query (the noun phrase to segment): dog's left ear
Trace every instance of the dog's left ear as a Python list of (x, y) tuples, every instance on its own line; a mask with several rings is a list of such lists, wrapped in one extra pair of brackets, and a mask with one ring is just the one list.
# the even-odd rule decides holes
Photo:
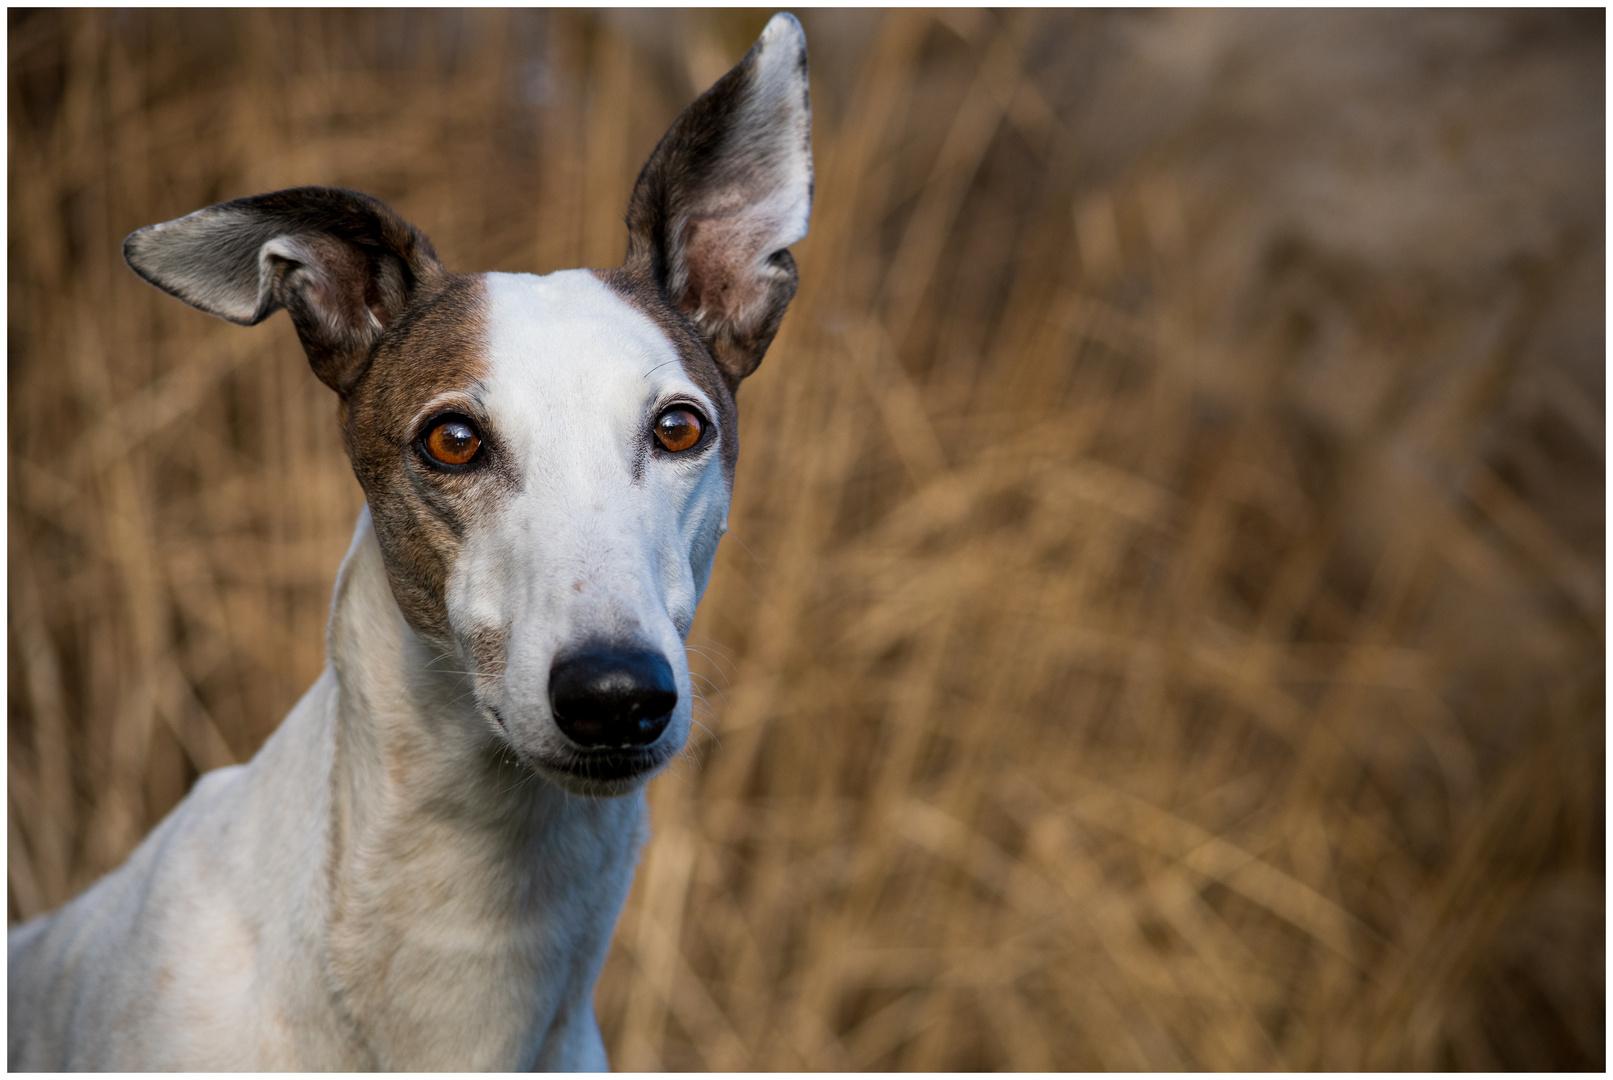
[(776, 332), (799, 279), (788, 246), (806, 235), (813, 188), (806, 44), (799, 22), (787, 12), (775, 15), (743, 59), (680, 115), (655, 149), (638, 178), (628, 207), (629, 244), (625, 270), (650, 275), (672, 304), (687, 316), (710, 350), (730, 390), (757, 367)]

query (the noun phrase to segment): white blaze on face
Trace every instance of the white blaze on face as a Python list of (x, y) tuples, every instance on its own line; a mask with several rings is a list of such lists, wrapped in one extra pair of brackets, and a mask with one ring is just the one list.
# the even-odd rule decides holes
[[(447, 603), (450, 622), (467, 658), (470, 635), (492, 631), (508, 635), (504, 678), (485, 683), (513, 741), (539, 754), (563, 741), (549, 714), (548, 682), (555, 655), (589, 642), (636, 644), (662, 653), (675, 673), (680, 699), (663, 740), (681, 746), (690, 722), (691, 696), (683, 639), (708, 579), (730, 494), (720, 461), (716, 406), (687, 375), (671, 342), (651, 321), (584, 269), (544, 275), (486, 274), (487, 375), (475, 392), (499, 452), (498, 466), (513, 473), (507, 495), (468, 517), (462, 550), (448, 578)], [(695, 405), (710, 429), (702, 445), (670, 455), (655, 443), (651, 425), (663, 409), (676, 402)]]

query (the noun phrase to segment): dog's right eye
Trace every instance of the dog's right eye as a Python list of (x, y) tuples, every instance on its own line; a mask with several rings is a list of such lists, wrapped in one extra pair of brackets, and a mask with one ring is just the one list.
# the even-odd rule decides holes
[(465, 418), (451, 417), (440, 421), (430, 428), (422, 442), (426, 454), (440, 464), (451, 466), (462, 466), (470, 463), (479, 450), (481, 440), (474, 427)]

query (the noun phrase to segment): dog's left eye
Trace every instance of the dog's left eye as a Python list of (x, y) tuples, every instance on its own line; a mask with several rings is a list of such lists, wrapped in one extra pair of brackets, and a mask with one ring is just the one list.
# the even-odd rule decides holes
[(703, 432), (704, 421), (693, 409), (683, 406), (675, 406), (664, 411), (657, 419), (654, 426), (655, 436), (662, 447), (671, 452), (677, 452), (689, 449), (698, 443)]

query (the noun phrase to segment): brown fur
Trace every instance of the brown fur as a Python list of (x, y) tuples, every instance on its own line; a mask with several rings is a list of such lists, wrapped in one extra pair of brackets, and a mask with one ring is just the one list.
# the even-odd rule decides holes
[(272, 293), (274, 305), (259, 313), (260, 320), (278, 306), (286, 307), (317, 375), (339, 393), (346, 393), (362, 375), (372, 347), (385, 330), (409, 307), (418, 291), (434, 289), (446, 275), (429, 240), (377, 198), (343, 189), (303, 188), (236, 201), (245, 208), (267, 216), (268, 223), (293, 235), (320, 259), (319, 273), (280, 261)]
[[(417, 290), (434, 286), (445, 274), (429, 240), (374, 197), (343, 189), (304, 187), (244, 198), (208, 207), (183, 218), (139, 230), (125, 240), (124, 256), (136, 273), (159, 288), (203, 310), (241, 324), (254, 325), (284, 306), (289, 312), (316, 374), (337, 392), (345, 392), (361, 374), (371, 348), (385, 328), (407, 308)], [(259, 252), (270, 242), (270, 280), (260, 279)]]
[[(692, 721), (679, 648), (721, 536), (725, 506), (709, 455), (697, 455), (645, 485), (642, 473), (602, 489), (594, 459), (569, 456), (576, 485), (545, 506), (542, 489), (516, 503), (515, 431), (489, 424), (490, 346), (490, 296), (503, 297), (503, 280), (448, 274), (423, 236), (376, 200), (351, 192), (306, 187), (222, 204), (139, 231), (124, 242), (128, 262), (146, 279), (202, 309), (244, 325), (287, 307), (316, 374), (338, 392), (345, 447), (368, 502), (335, 588), (326, 672), (249, 765), (210, 773), (127, 864), (70, 905), (9, 935), (11, 1064), (29, 1068), (607, 1068), (591, 996), (645, 836), (644, 781), (680, 750)], [(771, 249), (805, 235), (811, 172), (790, 66), (804, 49), (798, 23), (781, 14), (762, 36), (783, 51), (755, 52), (686, 115), (646, 169), (634, 214), (660, 214), (668, 228), (638, 237), (626, 267), (600, 276), (615, 297), (649, 316), (710, 402), (722, 431), (720, 464), (731, 483), (737, 448), (733, 388), (758, 361), (795, 286), (793, 262)], [(658, 650), (659, 670), (631, 687), (631, 713), (617, 689), (589, 686), (594, 706), (615, 714), (609, 741), (575, 738), (551, 694), (559, 658), (593, 640)], [(512, 377), (510, 409), (525, 425), (562, 383), (568, 431), (589, 449), (634, 413), (612, 398), (591, 429), (586, 332), (555, 356), (579, 365), (544, 382)], [(420, 438), (443, 412), (462, 413), (482, 431), (478, 460), (458, 468), (421, 453)], [(601, 338), (632, 315), (577, 273), (556, 282), (595, 313)], [(555, 558), (538, 561), (521, 536), (568, 525)], [(450, 624), (447, 592), (461, 581), (481, 624)], [(510, 311), (519, 365), (537, 313)], [(556, 592), (599, 589), (556, 617)], [(632, 359), (606, 374), (631, 392)], [(644, 462), (655, 461), (651, 431), (638, 431)], [(670, 710), (643, 727), (648, 706)]]
[(752, 156), (740, 118), (756, 86), (760, 42), (732, 69), (685, 110), (661, 139), (636, 181), (628, 209), (629, 246), (623, 269), (634, 282), (655, 284), (671, 306), (689, 318), (731, 393), (760, 363), (798, 286), (798, 272), (789, 251), (761, 252), (742, 212), (768, 184), (769, 161)]
[[(462, 412), (475, 417), (475, 384), (485, 374), (481, 279), (447, 273), (428, 239), (378, 199), (345, 189), (308, 187), (237, 199), (134, 233), (124, 244), (125, 257), (139, 275), (180, 299), (232, 321), (255, 324), (282, 307), (289, 312), (314, 372), (339, 394), (345, 441), (352, 465), (365, 492), (397, 600), (412, 627), (432, 639), (446, 644), (445, 578), (463, 536), (468, 490), (511, 481), (493, 434), (487, 434), (483, 468), (462, 475), (431, 470), (410, 449), (421, 409), (436, 396), (459, 392)], [(260, 252), (267, 253), (268, 280), (259, 271)]]
[(514, 475), (503, 466), (497, 435), (486, 422), (481, 425), (486, 466), (462, 473), (440, 472), (421, 462), (412, 449), (422, 408), (445, 393), (459, 396), (454, 408), (477, 420), (475, 389), (486, 370), (483, 328), (484, 298), (480, 277), (446, 274), (442, 281), (414, 301), (376, 344), (362, 376), (342, 398), (342, 422), (347, 452), (367, 499), (395, 597), (412, 628), (433, 641), (447, 644), (446, 576), (460, 548), (468, 514), (492, 512), (499, 502), (498, 492), (514, 486)]

